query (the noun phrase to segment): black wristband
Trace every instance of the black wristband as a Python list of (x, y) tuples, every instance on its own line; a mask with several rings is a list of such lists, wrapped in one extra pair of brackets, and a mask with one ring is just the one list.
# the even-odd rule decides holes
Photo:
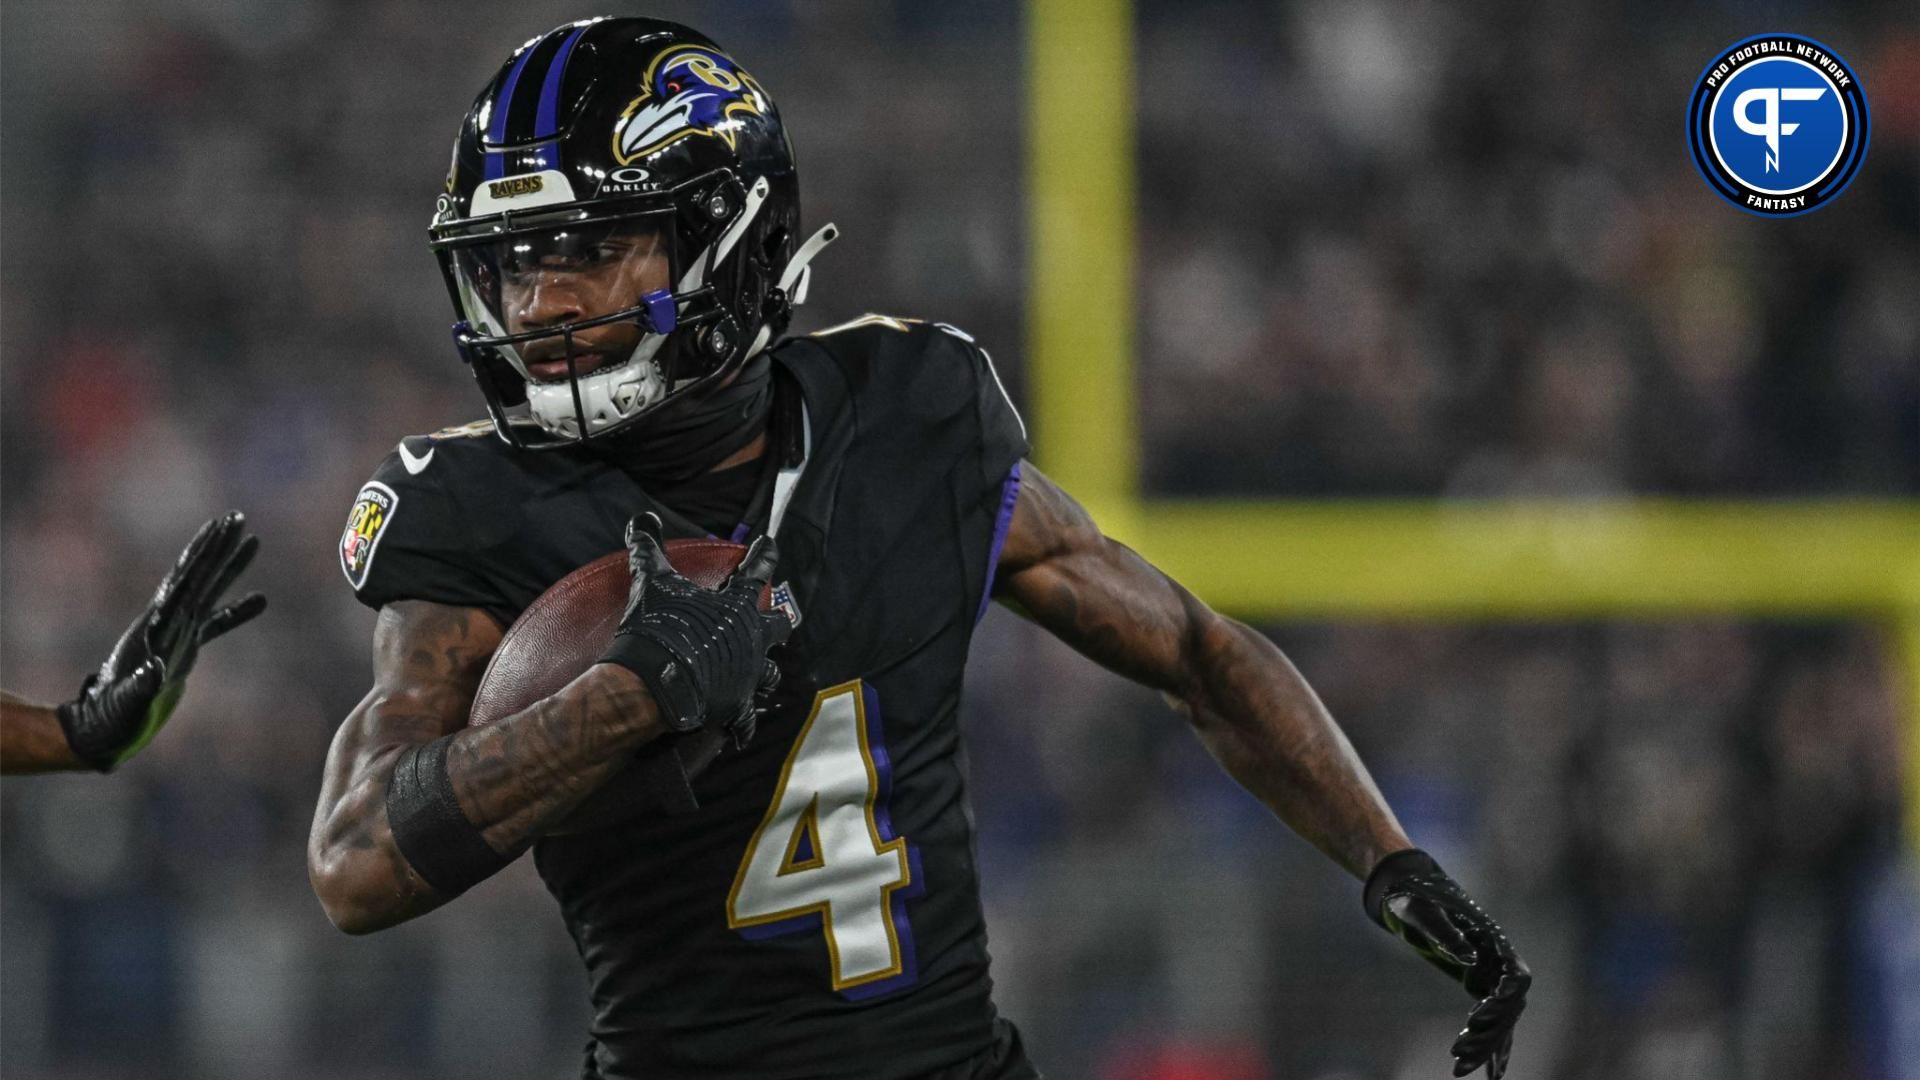
[(1381, 859), (1370, 873), (1363, 889), (1363, 903), (1369, 918), (1385, 929), (1384, 908), (1386, 894), (1393, 885), (1411, 876), (1428, 873), (1445, 873), (1429, 854), (1418, 848), (1410, 848), (1389, 855)]
[(704, 722), (704, 707), (683, 661), (653, 638), (640, 633), (619, 633), (600, 662), (614, 663), (631, 671), (646, 685), (662, 721), (670, 731), (685, 732), (699, 728)]
[(424, 881), (444, 896), (454, 897), (508, 865), (512, 859), (496, 851), (460, 807), (447, 771), (446, 759), (452, 734), (405, 750), (396, 762), (386, 793), (386, 806), (391, 832), (403, 858)]

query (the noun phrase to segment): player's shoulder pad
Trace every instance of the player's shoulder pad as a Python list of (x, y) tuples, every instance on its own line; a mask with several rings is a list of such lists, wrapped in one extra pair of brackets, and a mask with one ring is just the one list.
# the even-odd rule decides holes
[(974, 406), (985, 397), (996, 399), (1024, 430), (989, 355), (971, 335), (950, 324), (876, 314), (870, 314), (817, 332), (805, 338), (831, 354), (845, 372), (856, 398), (870, 405), (893, 404), (912, 417), (935, 419), (948, 417)]
[(358, 592), (366, 586), (377, 555), (401, 549), (419, 553), (460, 551), (473, 543), (473, 528), (462, 508), (477, 493), (499, 485), (512, 467), (511, 448), (495, 436), (492, 421), (481, 421), (422, 435), (406, 436), (384, 457), (354, 499), (339, 545), (340, 565), (351, 586)]

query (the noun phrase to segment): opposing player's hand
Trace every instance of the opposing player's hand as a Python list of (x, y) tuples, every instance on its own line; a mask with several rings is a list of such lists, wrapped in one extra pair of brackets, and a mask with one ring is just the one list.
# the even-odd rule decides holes
[(1452, 1047), (1455, 1077), (1464, 1076), (1485, 1065), (1489, 1080), (1498, 1080), (1504, 1074), (1511, 1051), (1514, 1027), (1525, 1006), (1532, 975), (1502, 930), (1430, 856), (1416, 848), (1386, 856), (1370, 874), (1363, 894), (1367, 910), (1374, 921), (1415, 949), (1424, 958), (1464, 986), (1478, 1001)]
[(767, 653), (787, 638), (793, 627), (784, 613), (760, 610), (759, 597), (774, 571), (778, 553), (770, 536), (755, 539), (738, 568), (718, 590), (694, 584), (671, 566), (661, 542), (659, 518), (647, 513), (629, 522), (626, 540), (633, 579), (627, 604), (613, 644), (602, 660), (629, 668), (646, 683), (666, 725), (676, 732), (687, 732), (710, 724), (723, 726), (738, 744), (751, 736), (757, 697), (779, 677)]
[(157, 589), (150, 603), (121, 637), (97, 673), (88, 675), (77, 698), (56, 708), (59, 721), (76, 758), (103, 773), (125, 762), (146, 746), (168, 720), (179, 699), (200, 647), (257, 616), (267, 607), (265, 597), (256, 592), (223, 607), (217, 607), (222, 596), (249, 564), (258, 549), (258, 538), (246, 534), (244, 515), (235, 510), (203, 524)]

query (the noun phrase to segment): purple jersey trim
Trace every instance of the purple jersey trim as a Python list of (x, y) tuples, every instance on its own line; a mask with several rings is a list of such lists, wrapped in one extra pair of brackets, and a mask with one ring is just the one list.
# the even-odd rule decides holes
[(1016, 462), (1010, 470), (1004, 483), (1001, 503), (991, 539), (985, 583), (975, 620), (976, 625), (984, 616), (991, 601), (998, 564), (1017, 502), (1021, 483), (1021, 462)]
[[(914, 984), (918, 978), (917, 952), (906, 908), (907, 900), (924, 894), (925, 884), (918, 849), (908, 840), (907, 847), (910, 882), (891, 894), (890, 914), (901, 952), (902, 972), (886, 979), (850, 987), (839, 993), (848, 1000), (863, 1000), (895, 991)], [(878, 789), (874, 807), (874, 820), (883, 841), (890, 841), (898, 837), (891, 822), (890, 805), (893, 769), (883, 730), (880, 705), (875, 688), (863, 682), (861, 686), (869, 747), (877, 775)]]

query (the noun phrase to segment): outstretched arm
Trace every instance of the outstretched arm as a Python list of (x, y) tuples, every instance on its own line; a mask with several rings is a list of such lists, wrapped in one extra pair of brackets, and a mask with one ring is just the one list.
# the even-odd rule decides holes
[(59, 722), (55, 707), (31, 703), (10, 693), (0, 691), (0, 771), (8, 775), (83, 769), (88, 767), (74, 755)]
[(165, 725), (175, 709), (202, 646), (260, 615), (266, 608), (266, 598), (257, 592), (222, 607), (222, 597), (253, 560), (259, 541), (247, 534), (245, 516), (234, 510), (206, 522), (187, 545), (146, 606), (123, 633), (100, 668), (87, 675), (74, 699), (57, 706), (39, 706), (0, 692), (0, 772), (11, 774), (69, 770), (110, 772), (139, 753)]
[(484, 667), (503, 635), (497, 623), (482, 611), (410, 600), (382, 608), (374, 636), (375, 685), (342, 725), (330, 750), (308, 846), (309, 877), (330, 919), (348, 933), (369, 933), (426, 913), (449, 899), (426, 882), (399, 850), (387, 811), (387, 795), (396, 765), (408, 751), (448, 735), (445, 768), (461, 812), (502, 859), (520, 854), (545, 827), (571, 811), (625, 762), (625, 755), (662, 731), (644, 686), (631, 672), (613, 665), (597, 664), (560, 691), (517, 714), (481, 728), (464, 727)]
[(1029, 464), (1023, 466), (1021, 494), (1000, 560), (999, 594), (1070, 645), (1110, 669), (1166, 693), (1185, 713), (1206, 746), (1236, 780), (1265, 803), (1287, 824), (1367, 885), (1362, 893), (1368, 915), (1479, 999), (1453, 1046), (1456, 1077), (1485, 1066), (1491, 1080), (1501, 1080), (1532, 977), (1503, 932), (1427, 854), (1413, 847), (1339, 727), (1286, 657), (1267, 639), (1235, 620), (1221, 616), (1125, 546), (1106, 538), (1080, 506)]
[(1293, 829), (1358, 878), (1363, 877), (1386, 855), (1412, 847), (1354, 750), (1316, 695), (1276, 645), (1244, 624), (1218, 614), (1127, 547), (1104, 536), (1080, 506), (1029, 463), (1023, 466), (1021, 494), (998, 566), (998, 595), (1080, 652), (1109, 669), (1165, 693), (1186, 716), (1207, 748), (1232, 776)]

